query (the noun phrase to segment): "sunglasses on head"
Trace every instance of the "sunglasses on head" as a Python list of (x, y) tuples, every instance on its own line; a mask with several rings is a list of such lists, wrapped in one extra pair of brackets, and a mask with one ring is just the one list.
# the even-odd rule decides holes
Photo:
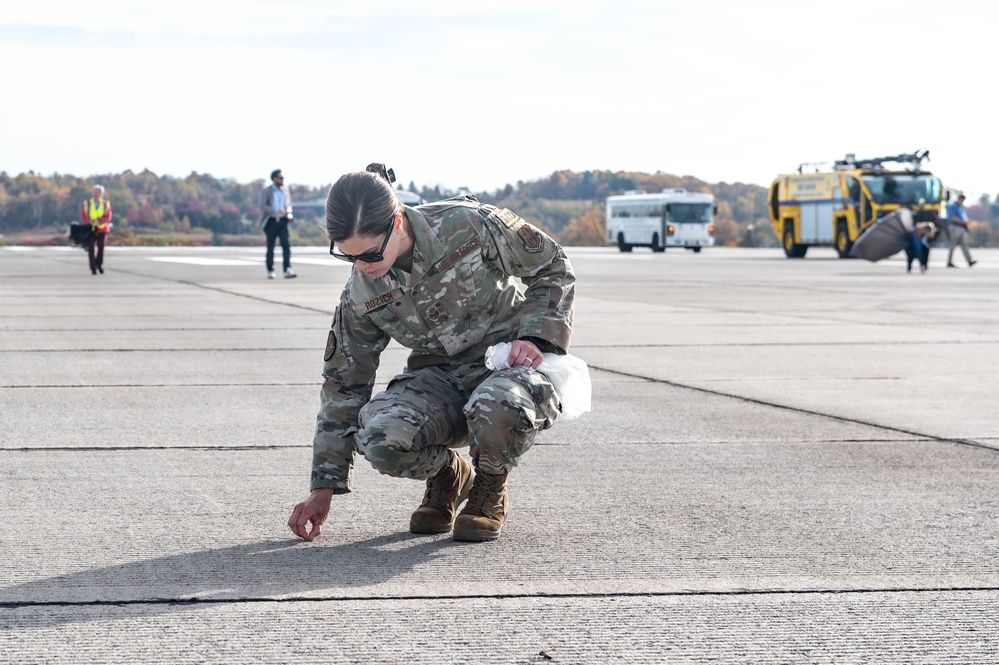
[(385, 231), (385, 238), (380, 248), (375, 252), (364, 253), (353, 255), (337, 252), (335, 249), (335, 242), (331, 242), (330, 249), (330, 255), (338, 259), (352, 263), (357, 261), (361, 261), (367, 263), (376, 263), (381, 262), (384, 258), (384, 252), (392, 232), (395, 219), (394, 213)]

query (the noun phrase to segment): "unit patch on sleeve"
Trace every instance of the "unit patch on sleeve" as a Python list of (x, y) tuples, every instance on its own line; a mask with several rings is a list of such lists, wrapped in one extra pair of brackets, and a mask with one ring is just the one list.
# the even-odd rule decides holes
[(339, 307), (336, 308), (328, 336), (324, 356), (324, 362), (329, 362), (336, 352), (338, 343), (336, 335), (340, 325), (340, 319), (341, 311)]
[(335, 353), (337, 348), (337, 340), (335, 332), (332, 328), (329, 332), (324, 357), (324, 361), (329, 362)]
[(532, 225), (524, 223), (518, 231), (518, 236), (520, 237), (524, 247), (529, 252), (538, 252), (542, 250), (543, 246), (543, 239), (540, 233)]

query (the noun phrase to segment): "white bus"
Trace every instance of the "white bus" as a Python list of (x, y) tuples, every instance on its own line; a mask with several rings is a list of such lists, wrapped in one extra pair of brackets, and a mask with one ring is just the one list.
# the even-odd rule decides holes
[(717, 210), (713, 196), (709, 194), (688, 192), (682, 188), (668, 188), (659, 193), (648, 194), (643, 190), (626, 191), (623, 195), (609, 196), (606, 201), (606, 225), (608, 242), (616, 244), (621, 252), (630, 252), (634, 246), (648, 246), (655, 252), (663, 252), (668, 247), (683, 247), (699, 253), (701, 247), (715, 245), (713, 217)]

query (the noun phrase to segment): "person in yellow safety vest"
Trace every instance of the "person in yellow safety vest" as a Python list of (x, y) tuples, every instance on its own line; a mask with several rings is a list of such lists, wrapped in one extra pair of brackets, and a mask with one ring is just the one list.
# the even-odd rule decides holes
[(89, 263), (92, 274), (96, 275), (98, 271), (103, 275), (103, 256), (106, 239), (110, 231), (112, 214), (111, 203), (104, 197), (105, 187), (96, 184), (93, 189), (93, 195), (91, 199), (84, 201), (81, 213), (81, 221), (91, 226), (92, 233), (88, 243), (88, 251)]

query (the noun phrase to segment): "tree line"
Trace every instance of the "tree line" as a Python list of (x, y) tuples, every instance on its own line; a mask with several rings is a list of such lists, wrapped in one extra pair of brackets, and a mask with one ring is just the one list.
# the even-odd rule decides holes
[[(103, 184), (115, 214), (115, 241), (119, 244), (254, 244), (261, 241), (258, 196), (265, 184), (264, 179), (245, 183), (194, 172), (183, 178), (142, 171), (82, 177), (57, 174), (45, 176), (29, 172), (12, 176), (0, 171), (0, 234), (32, 234), (36, 242), (61, 242), (67, 225), (78, 218), (82, 202), (90, 197), (93, 184)], [(605, 245), (605, 197), (637, 188), (653, 192), (676, 187), (714, 194), (718, 208), (715, 234), (718, 245), (777, 245), (767, 213), (767, 188), (758, 185), (739, 183), (708, 183), (691, 176), (678, 176), (662, 173), (559, 170), (545, 178), (508, 184), (492, 192), (473, 192), (481, 201), (509, 208), (544, 229), (566, 245)], [(293, 242), (301, 244), (325, 244), (322, 207), (301, 205), (309, 200), (321, 202), (329, 186), (312, 187), (290, 184), (292, 198), (296, 203)], [(967, 210), (973, 222), (971, 237), (976, 245), (999, 245), (999, 195), (994, 203), (985, 195)], [(415, 185), (412, 181), (407, 188), (429, 202), (465, 191)]]
[(738, 183), (721, 183), (711, 184), (691, 176), (678, 176), (662, 173), (560, 170), (541, 180), (508, 185), (492, 194), (482, 193), (485, 201), (508, 208), (529, 219), (538, 222), (566, 245), (598, 245), (606, 243), (605, 222), (605, 197), (630, 190), (661, 191), (667, 188), (683, 188), (691, 192), (704, 192), (714, 195), (719, 210), (714, 222), (716, 242), (723, 245), (747, 244), (751, 238), (754, 243), (777, 246), (767, 212), (767, 188), (757, 185)]
[[(258, 195), (264, 186), (264, 180), (241, 183), (194, 172), (185, 177), (159, 176), (147, 169), (139, 173), (126, 172), (85, 177), (58, 174), (43, 176), (28, 172), (13, 177), (0, 172), (0, 233), (33, 232), (39, 236), (47, 230), (56, 232), (78, 218), (83, 201), (90, 198), (94, 184), (102, 184), (113, 207), (116, 242), (134, 240), (141, 245), (143, 238), (151, 240), (199, 235), (219, 241), (228, 236), (260, 235)], [(323, 234), (318, 223), (319, 210), (305, 208), (295, 214), (306, 223), (298, 227), (304, 236), (317, 238)], [(290, 185), (293, 202), (323, 197), (326, 189)]]

